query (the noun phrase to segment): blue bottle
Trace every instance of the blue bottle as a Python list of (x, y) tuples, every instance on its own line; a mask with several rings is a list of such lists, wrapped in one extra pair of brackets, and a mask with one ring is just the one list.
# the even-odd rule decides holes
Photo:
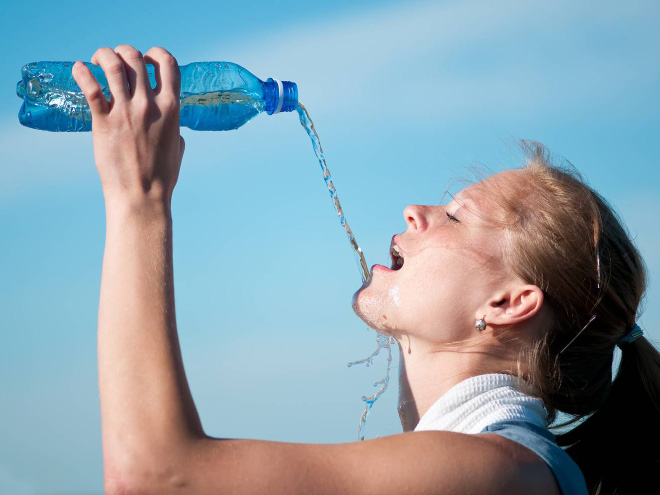
[[(196, 130), (230, 130), (238, 128), (263, 111), (270, 115), (294, 110), (298, 102), (298, 92), (296, 83), (269, 78), (265, 83), (239, 65), (227, 62), (201, 62), (180, 66), (181, 86), (180, 126)], [(84, 96), (72, 76), (72, 62), (44, 62), (27, 63), (22, 69), (22, 80), (17, 83), (17, 95), (24, 100), (19, 113), (19, 120), (22, 125), (37, 129), (60, 132), (91, 131), (91, 112)], [(107, 80), (101, 67), (86, 63), (109, 101), (110, 95)], [(156, 86), (153, 65), (146, 64), (147, 71), (152, 89)]]

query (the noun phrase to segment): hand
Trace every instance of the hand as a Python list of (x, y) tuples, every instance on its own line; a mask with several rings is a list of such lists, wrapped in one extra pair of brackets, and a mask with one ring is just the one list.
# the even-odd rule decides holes
[[(169, 207), (173, 190), (177, 181), (186, 144), (179, 133), (180, 91), (180, 71), (176, 60), (165, 48), (153, 47), (144, 56), (130, 45), (119, 45), (114, 51), (109, 48), (100, 48), (91, 58), (92, 64), (101, 66), (106, 76), (112, 97), (110, 103), (106, 99), (98, 83), (87, 66), (77, 60), (72, 69), (72, 75), (85, 96), (91, 109), (93, 142), (96, 166), (100, 176), (106, 204), (118, 202), (140, 203), (146, 200), (165, 201)], [(155, 69), (156, 89), (151, 88), (144, 62), (153, 64)]]

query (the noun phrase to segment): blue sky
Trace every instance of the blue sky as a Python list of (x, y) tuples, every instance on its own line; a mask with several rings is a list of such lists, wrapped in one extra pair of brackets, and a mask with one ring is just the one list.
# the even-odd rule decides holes
[[(648, 263), (651, 281), (641, 325), (653, 339), (660, 340), (660, 295), (655, 282), (660, 272), (659, 165), (660, 5), (655, 1), (616, 2), (488, 0), (417, 2), (288, 2), (285, 8), (275, 2), (225, 3), (187, 9), (180, 2), (120, 2), (54, 9), (52, 2), (33, 1), (28, 9), (16, 1), (3, 7), (0, 36), (3, 48), (0, 70), (0, 314), (0, 391), (5, 399), (0, 410), (0, 493), (19, 495), (92, 495), (102, 493), (102, 466), (96, 362), (96, 317), (104, 238), (104, 212), (90, 134), (53, 134), (20, 127), (17, 117), (20, 102), (14, 93), (22, 65), (36, 60), (88, 60), (98, 47), (130, 43), (145, 52), (153, 45), (166, 46), (182, 64), (206, 60), (229, 60), (243, 65), (261, 78), (273, 77), (298, 82), (300, 98), (316, 124), (345, 212), (369, 264), (386, 262), (390, 236), (405, 229), (401, 210), (410, 203), (438, 203), (450, 179), (465, 177), (472, 166), (486, 166), (495, 171), (522, 164), (514, 146), (517, 138), (537, 139), (572, 162), (621, 213)], [(353, 314), (349, 303), (361, 280), (344, 234), (338, 223), (307, 137), (295, 114), (262, 115), (237, 131), (218, 133), (181, 130), (188, 144), (174, 200), (175, 277), (179, 331), (187, 374), (206, 431), (211, 435), (311, 442), (355, 440), (362, 396), (384, 372), (384, 357), (369, 369), (346, 368), (346, 363), (371, 353), (376, 337)], [(367, 426), (367, 437), (398, 432), (395, 376), (390, 391), (376, 404)]]

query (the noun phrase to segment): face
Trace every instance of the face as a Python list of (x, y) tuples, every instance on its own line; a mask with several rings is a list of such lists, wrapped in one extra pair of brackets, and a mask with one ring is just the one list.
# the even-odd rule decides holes
[[(393, 255), (391, 268), (374, 264), (371, 283), (357, 291), (353, 299), (353, 307), (357, 315), (373, 328), (397, 338), (403, 335), (415, 336), (437, 343), (450, 342), (464, 339), (473, 334), (475, 320), (483, 316), (479, 311), (513, 278), (503, 260), (503, 232), (499, 207), (488, 196), (492, 197), (494, 188), (511, 185), (515, 172), (509, 171), (492, 176), (461, 191), (445, 206), (409, 206), (403, 211), (407, 227), (404, 233), (393, 236), (392, 244)], [(397, 251), (404, 261), (398, 261)]]

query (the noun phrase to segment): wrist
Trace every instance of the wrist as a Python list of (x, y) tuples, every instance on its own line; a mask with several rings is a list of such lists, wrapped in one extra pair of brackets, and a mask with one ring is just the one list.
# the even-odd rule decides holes
[(105, 205), (107, 221), (109, 222), (114, 220), (125, 221), (129, 219), (144, 219), (152, 222), (160, 219), (171, 220), (171, 203), (170, 198), (154, 197), (148, 195), (136, 196), (121, 196), (105, 197)]

